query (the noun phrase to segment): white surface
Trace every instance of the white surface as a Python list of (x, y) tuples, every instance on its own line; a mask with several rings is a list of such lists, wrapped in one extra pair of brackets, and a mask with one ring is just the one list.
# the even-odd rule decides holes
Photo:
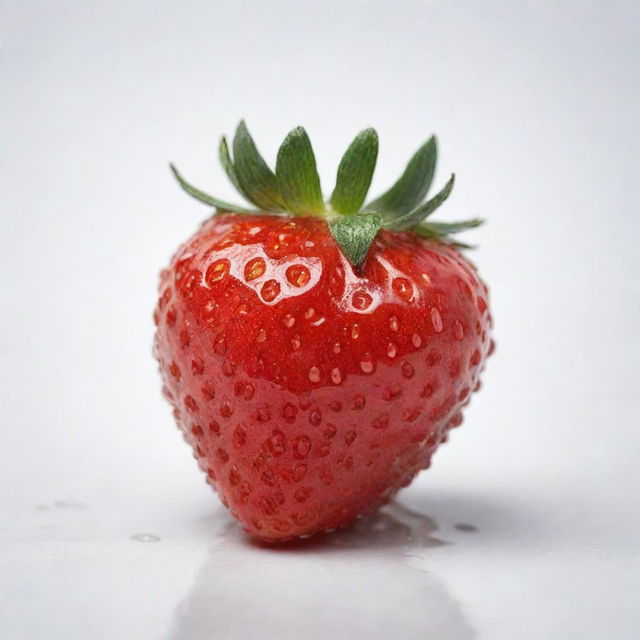
[[(1, 254), (0, 347), (3, 434), (0, 446), (0, 638), (340, 638), (635, 639), (639, 638), (638, 380), (640, 310), (637, 260), (640, 232), (638, 3), (549, 2), (56, 2), (2, 2), (0, 131)], [(287, 129), (302, 122), (314, 141), (326, 192), (330, 190), (337, 160), (356, 130), (373, 123), (381, 135), (381, 160), (372, 193), (385, 186), (425, 135), (437, 130), (442, 151), (438, 183), (453, 169), (459, 175), (455, 194), (442, 212), (450, 220), (482, 214), (490, 223), (468, 237), (481, 246), (474, 256), (492, 290), (498, 349), (463, 427), (437, 455), (434, 467), (399, 497), (401, 505), (360, 529), (301, 550), (267, 550), (247, 544), (205, 486), (162, 401), (150, 347), (157, 271), (207, 212), (178, 191), (165, 166), (173, 159), (195, 183), (228, 198), (232, 193), (215, 161), (217, 138), (244, 116), (270, 160)], [(152, 544), (130, 539), (139, 532), (161, 537)], [(458, 523), (475, 525), (477, 532), (455, 529)]]

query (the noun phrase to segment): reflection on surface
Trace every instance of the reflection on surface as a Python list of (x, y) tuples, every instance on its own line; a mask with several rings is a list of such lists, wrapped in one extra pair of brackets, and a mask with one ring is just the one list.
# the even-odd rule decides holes
[(440, 580), (427, 569), (430, 551), (446, 543), (433, 534), (439, 528), (433, 519), (394, 503), (372, 517), (359, 522), (351, 528), (302, 543), (268, 547), (253, 543), (223, 514), (219, 514), (216, 523), (221, 535), (212, 545), (207, 562), (197, 576), (193, 587), (178, 610), (171, 639), (231, 638), (241, 640), (248, 638), (309, 638), (365, 639), (392, 638), (443, 638), (461, 640), (475, 637), (458, 604)]

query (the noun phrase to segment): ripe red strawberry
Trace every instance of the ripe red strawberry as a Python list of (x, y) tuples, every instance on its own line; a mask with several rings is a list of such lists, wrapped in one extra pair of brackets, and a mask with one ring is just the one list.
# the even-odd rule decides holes
[(248, 211), (212, 198), (192, 187), (173, 169), (183, 189), (218, 210), (178, 251), (162, 274), (157, 308), (155, 350), (173, 413), (207, 478), (225, 504), (251, 535), (267, 541), (280, 541), (342, 526), (382, 505), (426, 466), (451, 427), (457, 427), (492, 346), (486, 285), (446, 235), (479, 224), (477, 220), (455, 224), (422, 222), (450, 193), (454, 179), (433, 199), (421, 205), (431, 182), (437, 155), (433, 137), (416, 153), (398, 182), (385, 194), (361, 210), (377, 157), (377, 137), (373, 129), (360, 133), (342, 159), (330, 204), (324, 205), (311, 146), (303, 129), (291, 131), (279, 151), (275, 175), (264, 163), (242, 122), (234, 138), (233, 160), (223, 137), (220, 158), (234, 185), (260, 210)]

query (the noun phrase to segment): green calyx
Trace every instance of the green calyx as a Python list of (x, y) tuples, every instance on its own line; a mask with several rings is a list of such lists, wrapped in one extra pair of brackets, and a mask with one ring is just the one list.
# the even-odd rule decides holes
[(469, 246), (451, 240), (449, 235), (479, 226), (483, 220), (476, 219), (451, 223), (431, 222), (428, 218), (449, 197), (454, 185), (453, 174), (442, 190), (430, 199), (425, 201), (435, 172), (437, 156), (437, 141), (432, 136), (412, 157), (403, 173), (391, 188), (379, 197), (364, 205), (374, 172), (378, 151), (378, 136), (374, 129), (365, 129), (358, 134), (346, 151), (338, 167), (335, 187), (328, 202), (324, 201), (311, 142), (302, 126), (295, 128), (287, 135), (278, 152), (275, 173), (269, 167), (260, 154), (243, 120), (238, 126), (230, 149), (225, 136), (221, 139), (219, 150), (220, 162), (233, 185), (246, 200), (255, 205), (256, 209), (245, 208), (212, 197), (188, 183), (172, 164), (171, 169), (179, 184), (190, 196), (218, 210), (245, 214), (272, 213), (324, 217), (334, 238), (352, 264), (357, 267), (363, 262), (372, 243), (381, 228), (397, 231), (413, 231), (422, 236), (464, 248)]

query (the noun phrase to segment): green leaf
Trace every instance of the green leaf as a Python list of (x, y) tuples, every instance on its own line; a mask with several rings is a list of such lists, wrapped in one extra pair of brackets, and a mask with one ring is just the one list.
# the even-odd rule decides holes
[(484, 220), (477, 218), (468, 220), (450, 223), (434, 222), (428, 222), (415, 228), (415, 230), (425, 237), (441, 237), (475, 228), (484, 223)]
[(228, 177), (238, 192), (248, 199), (248, 198), (240, 184), (235, 167), (231, 158), (226, 137), (222, 136), (219, 147), (219, 159)]
[(389, 190), (366, 206), (364, 210), (379, 212), (387, 218), (397, 215), (401, 215), (412, 210), (421, 203), (426, 196), (432, 181), (435, 169), (437, 157), (437, 144), (435, 136), (432, 136), (414, 155), (409, 162), (403, 174)]
[(336, 185), (330, 201), (332, 208), (337, 212), (344, 215), (348, 215), (356, 213), (362, 205), (369, 189), (376, 163), (378, 151), (378, 136), (374, 129), (370, 128), (362, 131), (357, 135), (343, 156), (337, 172)]
[(315, 158), (310, 141), (303, 127), (297, 127), (287, 135), (278, 152), (276, 166), (276, 177), (280, 193), (287, 211), (296, 214), (305, 214), (322, 213), (324, 209), (319, 177), (317, 171)]
[(329, 228), (334, 238), (350, 262), (357, 267), (363, 262), (375, 237), (382, 226), (383, 220), (381, 215), (374, 213), (356, 214), (348, 216), (342, 216), (335, 218), (329, 222)]
[(276, 178), (260, 154), (244, 122), (242, 120), (237, 128), (233, 142), (233, 150), (235, 169), (241, 192), (246, 194), (247, 198), (259, 208), (269, 211), (282, 211), (284, 207), (283, 201), (280, 195)]
[(449, 196), (453, 188), (455, 180), (455, 175), (453, 174), (443, 189), (434, 197), (412, 211), (404, 215), (391, 219), (385, 226), (390, 229), (397, 230), (407, 230), (415, 227), (437, 209)]
[(203, 203), (214, 207), (219, 210), (223, 210), (241, 213), (255, 213), (252, 211), (213, 197), (203, 192), (187, 182), (180, 174), (174, 165), (170, 163), (170, 168), (178, 182), (184, 191), (196, 199)]

